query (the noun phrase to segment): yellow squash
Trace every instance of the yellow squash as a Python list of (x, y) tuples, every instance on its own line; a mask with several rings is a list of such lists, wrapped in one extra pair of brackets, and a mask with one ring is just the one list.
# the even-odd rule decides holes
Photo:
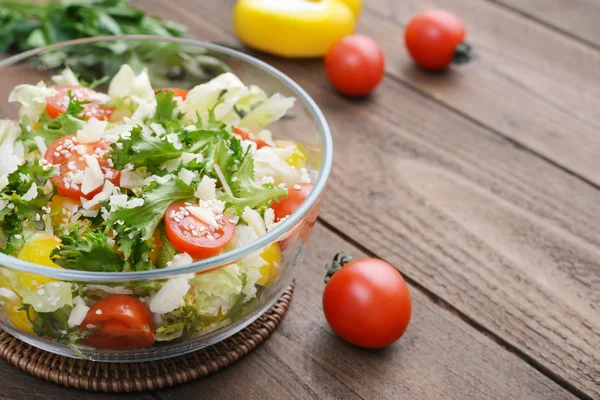
[(324, 55), (332, 44), (342, 37), (353, 32), (361, 5), (362, 0), (239, 0), (234, 8), (233, 19), (235, 33), (244, 44), (265, 52), (285, 57), (319, 57)]

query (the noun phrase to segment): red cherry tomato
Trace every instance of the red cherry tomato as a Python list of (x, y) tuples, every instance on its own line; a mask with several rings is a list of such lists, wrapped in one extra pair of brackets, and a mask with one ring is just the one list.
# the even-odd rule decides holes
[(169, 91), (173, 92), (173, 97), (179, 97), (183, 99), (184, 100), (187, 98), (188, 90), (177, 88), (159, 88), (154, 91), (156, 92), (165, 92)]
[(151, 314), (144, 304), (135, 298), (127, 295), (112, 295), (98, 302), (91, 307), (79, 328), (86, 330), (98, 330), (83, 340), (84, 344), (98, 348), (115, 349), (132, 349), (150, 347), (155, 341), (155, 332)]
[(405, 30), (405, 42), (409, 53), (413, 60), (420, 66), (426, 69), (435, 70), (440, 70), (444, 69), (453, 62), (458, 46), (464, 41), (466, 34), (465, 27), (459, 18), (455, 15), (447, 11), (438, 9), (434, 9), (418, 14), (411, 19)]
[(189, 206), (184, 203), (175, 203), (168, 208), (165, 214), (165, 230), (168, 238), (178, 252), (185, 252), (195, 258), (206, 258), (218, 254), (231, 240), (235, 232), (235, 224), (228, 216), (224, 215), (216, 216), (217, 228), (211, 227), (188, 211)]
[(278, 202), (273, 199), (271, 206), (273, 208), (276, 222), (292, 214), (308, 196), (312, 190), (313, 186), (312, 184), (301, 184), (299, 189), (292, 187), (288, 187), (288, 196), (282, 196)]
[(384, 76), (385, 70), (385, 63), (383, 54), (378, 44), (372, 39), (366, 36), (356, 34), (344, 37), (337, 41), (328, 51), (325, 57), (325, 68), (329, 79), (335, 88), (345, 95), (352, 96), (363, 96), (369, 93), (376, 88)]
[(85, 154), (94, 156), (97, 155), (98, 162), (106, 180), (110, 180), (113, 184), (118, 185), (120, 172), (109, 167), (109, 162), (104, 156), (110, 149), (110, 143), (104, 140), (95, 143), (83, 144), (79, 144), (76, 136), (67, 136), (58, 139), (51, 144), (44, 155), (44, 159), (49, 163), (53, 165), (59, 166), (59, 174), (52, 179), (56, 183), (58, 192), (62, 195), (78, 200), (82, 197), (90, 199), (102, 190), (102, 186), (86, 194), (81, 191), (81, 185), (72, 182), (72, 177), (80, 171), (85, 171), (87, 164), (83, 156)]
[(342, 259), (342, 268), (335, 272), (326, 285), (323, 295), (323, 306), (325, 317), (334, 331), (345, 340), (357, 346), (368, 348), (378, 348), (386, 346), (394, 342), (402, 336), (409, 324), (411, 313), (411, 301), (407, 285), (400, 273), (389, 264), (379, 259), (366, 259), (350, 262), (344, 265), (347, 260)]
[(244, 140), (250, 140), (255, 142), (257, 146), (258, 150), (259, 149), (263, 147), (272, 147), (266, 142), (258, 138), (246, 131), (238, 128), (234, 128), (234, 133), (238, 135)]
[(89, 88), (77, 86), (52, 86), (58, 93), (54, 96), (47, 99), (46, 109), (47, 113), (50, 118), (55, 118), (64, 113), (68, 106), (70, 101), (68, 93), (70, 90), (74, 98), (80, 101), (89, 101), (91, 102), (83, 105), (84, 113), (84, 119), (95, 118), (99, 120), (109, 119), (115, 108), (105, 105), (110, 99), (107, 95), (99, 93)]

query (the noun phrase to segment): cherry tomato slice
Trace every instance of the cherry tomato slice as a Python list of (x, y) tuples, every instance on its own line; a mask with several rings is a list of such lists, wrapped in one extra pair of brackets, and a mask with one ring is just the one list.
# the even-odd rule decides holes
[(84, 113), (84, 119), (95, 118), (99, 120), (109, 119), (115, 108), (104, 105), (111, 99), (106, 95), (85, 87), (61, 85), (52, 87), (59, 92), (54, 96), (47, 99), (46, 108), (46, 112), (50, 118), (55, 118), (62, 114), (66, 111), (70, 101), (68, 92), (71, 91), (73, 97), (80, 101), (89, 101), (91, 102), (83, 105)]
[(154, 90), (156, 91), (154, 92), (165, 92), (169, 91), (173, 92), (173, 97), (179, 97), (183, 99), (184, 100), (186, 99), (188, 94), (188, 90), (183, 89), (179, 88), (159, 88)]
[(253, 135), (252, 135), (248, 132), (242, 129), (236, 128), (234, 128), (234, 133), (240, 136), (243, 140), (247, 140), (254, 141), (256, 144), (258, 149), (262, 148), (263, 147), (271, 147), (268, 143), (261, 139), (257, 138)]
[(96, 156), (101, 170), (105, 176), (106, 180), (110, 180), (113, 184), (118, 185), (120, 172), (109, 167), (109, 162), (103, 157), (110, 149), (110, 143), (104, 140), (95, 143), (83, 144), (79, 144), (76, 136), (68, 136), (57, 139), (49, 146), (44, 156), (44, 158), (48, 163), (59, 166), (59, 174), (52, 179), (56, 183), (58, 192), (62, 195), (70, 198), (78, 200), (82, 197), (90, 199), (102, 190), (101, 186), (89, 193), (83, 194), (80, 184), (72, 184), (72, 177), (81, 171), (85, 171), (87, 164), (83, 156), (86, 154)]
[(150, 347), (155, 341), (155, 332), (151, 314), (144, 304), (135, 298), (127, 295), (112, 295), (98, 302), (91, 307), (79, 329), (92, 330), (98, 330), (83, 340), (84, 344), (98, 348), (117, 349), (132, 349)]
[(273, 200), (271, 206), (273, 208), (275, 216), (275, 222), (276, 222), (292, 214), (308, 196), (314, 186), (311, 184), (300, 184), (300, 190), (293, 187), (288, 187), (288, 196), (281, 197), (279, 203)]
[(188, 211), (190, 206), (183, 203), (175, 203), (168, 208), (165, 214), (165, 230), (168, 238), (178, 252), (186, 252), (194, 258), (206, 258), (218, 254), (231, 240), (235, 232), (235, 224), (227, 215), (219, 215), (215, 216), (218, 227), (216, 228), (211, 227)]
[(92, 155), (96, 153), (99, 157), (99, 164), (101, 165), (108, 166), (108, 161), (104, 158), (105, 154), (109, 152), (111, 148), (109, 142), (103, 139), (96, 143), (80, 144), (78, 142), (77, 136), (66, 136), (56, 140), (50, 144), (44, 155), (44, 159), (49, 163), (53, 165), (61, 165), (76, 158), (80, 157), (84, 154)]
[[(52, 178), (56, 184), (57, 192), (63, 196), (78, 200), (82, 197), (89, 200), (101, 191), (104, 185), (102, 185), (88, 193), (84, 194), (81, 189), (81, 185), (72, 183), (72, 177), (79, 171), (84, 171), (87, 166), (84, 160), (82, 165), (80, 160), (75, 161), (75, 169), (71, 170), (68, 164), (69, 163), (61, 165), (59, 175)], [(100, 168), (105, 177), (105, 181), (108, 180), (116, 186), (119, 186), (120, 176), (120, 172), (114, 169), (102, 166)]]

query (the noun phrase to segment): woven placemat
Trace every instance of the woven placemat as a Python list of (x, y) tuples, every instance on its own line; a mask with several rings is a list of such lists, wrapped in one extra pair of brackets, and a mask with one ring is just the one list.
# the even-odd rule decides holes
[(207, 376), (234, 363), (254, 349), (272, 334), (284, 316), (292, 299), (294, 287), (293, 282), (274, 305), (253, 323), (228, 339), (193, 353), (165, 360), (137, 363), (103, 363), (69, 358), (38, 349), (15, 338), (0, 329), (0, 356), (18, 368), (36, 377), (69, 387), (98, 392), (123, 392), (144, 391), (165, 388)]

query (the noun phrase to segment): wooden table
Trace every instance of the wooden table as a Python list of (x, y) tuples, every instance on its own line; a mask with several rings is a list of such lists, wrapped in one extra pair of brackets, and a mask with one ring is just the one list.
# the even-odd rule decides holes
[[(157, 392), (127, 397), (148, 399), (285, 399), (290, 398), (397, 399), (600, 399), (600, 2), (593, 0), (367, 0), (357, 31), (373, 36), (382, 46), (387, 59), (387, 75), (379, 89), (367, 100), (349, 100), (334, 93), (329, 86), (320, 61), (288, 61), (250, 52), (290, 75), (314, 97), (331, 125), (335, 147), (335, 161), (320, 218), (298, 274), (296, 294), (285, 321), (265, 344), (235, 365), (207, 379)], [(405, 337), (388, 348), (371, 352), (347, 345), (333, 334), (322, 315), (321, 303), (323, 267), (338, 249), (356, 256), (382, 257), (397, 267), (410, 284), (414, 315)], [(451, 9), (464, 19), (478, 57), (472, 63), (441, 74), (424, 73), (411, 64), (403, 46), (403, 27), (412, 13), (435, 6)], [(186, 24), (192, 37), (240, 46), (230, 29), (233, 0), (144, 0), (136, 3), (150, 13)], [(1, 398), (23, 399), (116, 397), (71, 390), (38, 380), (0, 361)]]

